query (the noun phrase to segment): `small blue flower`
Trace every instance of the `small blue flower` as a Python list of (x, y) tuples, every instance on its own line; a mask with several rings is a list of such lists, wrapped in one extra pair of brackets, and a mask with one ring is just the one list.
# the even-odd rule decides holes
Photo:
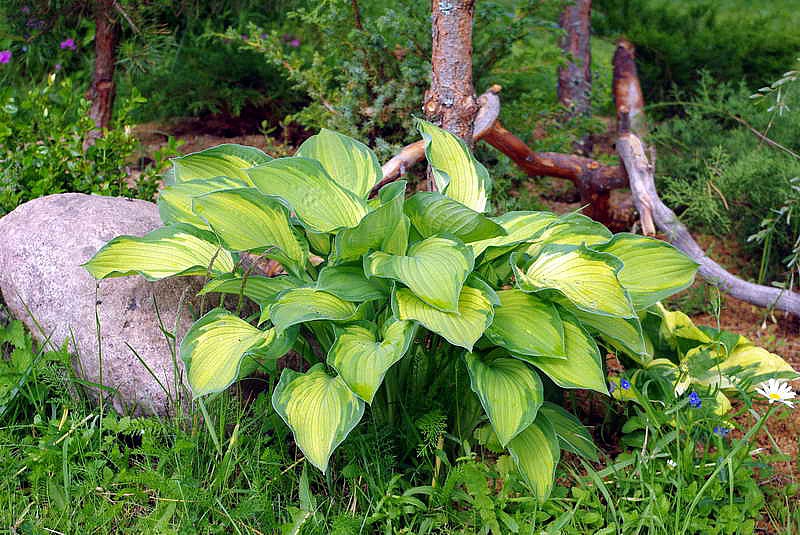
[(700, 397), (696, 392), (692, 391), (688, 397), (690, 406), (694, 408), (699, 408), (702, 406), (702, 402)]
[(631, 385), (631, 384), (627, 379), (623, 378), (620, 381), (620, 385), (622, 389), (626, 390), (630, 389)]
[(715, 426), (713, 429), (713, 433), (719, 435), (720, 437), (724, 437), (728, 435), (730, 431), (730, 429), (723, 427), (719, 426)]

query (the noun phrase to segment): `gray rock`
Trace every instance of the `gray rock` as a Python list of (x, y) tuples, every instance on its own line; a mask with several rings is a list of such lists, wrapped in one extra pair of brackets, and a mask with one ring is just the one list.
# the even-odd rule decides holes
[[(181, 362), (176, 368), (169, 341), (160, 328), (156, 305), (165, 328), (180, 339), (191, 323), (189, 305), (199, 288), (199, 279), (185, 277), (151, 283), (138, 276), (115, 278), (97, 282), (81, 265), (109, 240), (123, 234), (141, 236), (161, 225), (156, 205), (145, 201), (67, 193), (36, 199), (20, 206), (0, 220), (0, 290), (11, 313), (22, 320), (40, 341), (48, 340), (51, 345), (61, 347), (65, 340), (75, 355), (74, 366), (78, 375), (89, 382), (113, 389), (112, 405), (121, 413), (148, 414), (167, 414), (175, 407), (176, 390), (183, 392)], [(100, 337), (97, 333), (96, 312), (99, 319)]]

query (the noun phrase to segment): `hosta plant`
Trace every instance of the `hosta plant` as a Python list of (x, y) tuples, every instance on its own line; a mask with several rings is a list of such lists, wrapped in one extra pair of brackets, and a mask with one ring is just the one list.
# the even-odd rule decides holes
[[(610, 380), (615, 398), (625, 401), (641, 402), (640, 396), (646, 392), (647, 399), (667, 402), (693, 392), (708, 399), (719, 416), (725, 416), (731, 409), (731, 399), (737, 397), (748, 399), (755, 391), (757, 386), (771, 379), (795, 380), (800, 376), (782, 357), (756, 345), (746, 337), (716, 328), (695, 325), (688, 316), (679, 311), (671, 311), (660, 304), (648, 309), (642, 320), (645, 342), (658, 357), (648, 362), (628, 363), (625, 377), (615, 377)], [(625, 388), (621, 387), (622, 378), (626, 380)]]
[[(417, 121), (437, 192), (419, 192), (408, 197), (402, 180), (377, 188), (383, 176), (377, 158), (365, 144), (326, 129), (305, 142), (294, 157), (274, 159), (254, 148), (227, 144), (176, 159), (158, 203), (164, 226), (143, 237), (120, 236), (107, 243), (85, 266), (96, 279), (137, 274), (152, 280), (197, 274), (208, 278), (202, 293), (232, 294), (238, 304), (246, 297), (259, 307), (259, 313), (243, 320), (238, 312), (215, 308), (197, 320), (179, 346), (194, 397), (223, 391), (236, 380), (274, 361), (293, 348), (309, 361), (302, 369), (283, 369), (272, 394), (273, 405), (308, 461), (325, 473), (332, 453), (364, 416), (365, 410), (392, 396), (384, 378), (425, 366), (425, 360), (446, 356), (458, 373), (434, 377), (458, 403), (480, 405), (486, 415), (461, 433), (487, 429), (510, 454), (540, 501), (549, 495), (561, 448), (593, 456), (591, 437), (576, 418), (556, 404), (544, 403), (546, 385), (607, 393), (603, 355), (608, 347), (644, 364), (654, 358), (644, 334), (640, 320), (664, 298), (690, 285), (697, 265), (665, 242), (631, 234), (617, 234), (580, 214), (555, 215), (548, 212), (514, 212), (487, 217), (490, 177), (460, 139), (427, 122)], [(274, 260), (282, 266), (284, 273), (270, 278), (253, 270), (253, 255)], [(471, 390), (457, 389), (455, 376), (465, 369)], [(402, 362), (411, 354), (417, 359), (411, 367)]]

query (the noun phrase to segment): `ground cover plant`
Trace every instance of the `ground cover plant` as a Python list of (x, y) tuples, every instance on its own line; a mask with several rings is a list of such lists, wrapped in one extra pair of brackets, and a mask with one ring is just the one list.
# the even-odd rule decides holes
[[(582, 388), (607, 393), (602, 357), (594, 337), (638, 363), (651, 363), (654, 350), (642, 327), (660, 300), (692, 284), (697, 265), (666, 243), (633, 234), (612, 235), (605, 227), (576, 213), (559, 217), (547, 212), (514, 212), (491, 219), (484, 216), (490, 184), (488, 174), (458, 138), (422, 120), (417, 123), (439, 192), (418, 192), (406, 200), (404, 181), (384, 185), (372, 200), (367, 199), (382, 176), (375, 156), (364, 144), (326, 129), (303, 144), (295, 157), (274, 159), (257, 150), (240, 146), (219, 146), (174, 161), (172, 184), (159, 197), (160, 214), (166, 226), (140, 238), (121, 236), (106, 244), (85, 266), (97, 278), (140, 274), (152, 280), (181, 275), (208, 275), (203, 294), (218, 292), (239, 295), (235, 313), (217, 307), (199, 318), (179, 348), (195, 398), (219, 392), (262, 366), (269, 371), (293, 346), (307, 363), (298, 370), (284, 367), (272, 395), (273, 407), (292, 431), (295, 441), (311, 464), (326, 473), (331, 455), (363, 417), (366, 404), (390, 426), (399, 427), (394, 409), (416, 385), (404, 362), (420, 359), (437, 363), (439, 380), (467, 376), (473, 393), (456, 388), (455, 414), (445, 414), (458, 442), (472, 435), (485, 418), (492, 425), (483, 431), (508, 451), (540, 502), (549, 496), (561, 448), (594, 458), (591, 436), (556, 405), (540, 410), (546, 393), (542, 377), (562, 388)], [(241, 261), (243, 251), (279, 261), (287, 274), (272, 278), (252, 274)], [(256, 327), (239, 317), (244, 296), (260, 306)]]

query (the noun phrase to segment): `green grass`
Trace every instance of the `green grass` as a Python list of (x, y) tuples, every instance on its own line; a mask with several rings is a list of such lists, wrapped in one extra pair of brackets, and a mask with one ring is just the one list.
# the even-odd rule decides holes
[[(102, 409), (81, 390), (64, 351), (40, 352), (17, 320), (0, 327), (0, 505), (0, 532), (23, 533), (301, 533), (305, 534), (408, 533), (565, 533), (674, 534), (687, 525), (686, 533), (750, 534), (757, 521), (775, 533), (800, 534), (799, 485), (763, 486), (759, 482), (770, 478), (769, 462), (785, 458), (747, 458), (731, 479), (715, 468), (714, 456), (695, 430), (710, 426), (711, 420), (692, 420), (678, 433), (652, 418), (655, 409), (625, 413), (617, 402), (605, 406), (606, 422), (596, 427), (597, 437), (623, 435), (624, 453), (591, 465), (573, 456), (561, 460), (559, 483), (547, 504), (539, 505), (522, 482), (509, 456), (493, 453), (491, 441), (483, 445), (480, 436), (456, 445), (445, 420), (434, 410), (411, 423), (412, 429), (393, 430), (381, 424), (371, 412), (337, 452), (327, 475), (309, 467), (291, 441), (291, 434), (270, 406), (268, 378), (255, 379), (207, 401), (208, 423), (194, 406), (167, 418), (122, 416)], [(407, 452), (408, 436), (416, 436), (417, 448)], [(697, 504), (690, 518), (685, 513), (692, 499)], [(216, 447), (210, 427), (220, 442)]]

